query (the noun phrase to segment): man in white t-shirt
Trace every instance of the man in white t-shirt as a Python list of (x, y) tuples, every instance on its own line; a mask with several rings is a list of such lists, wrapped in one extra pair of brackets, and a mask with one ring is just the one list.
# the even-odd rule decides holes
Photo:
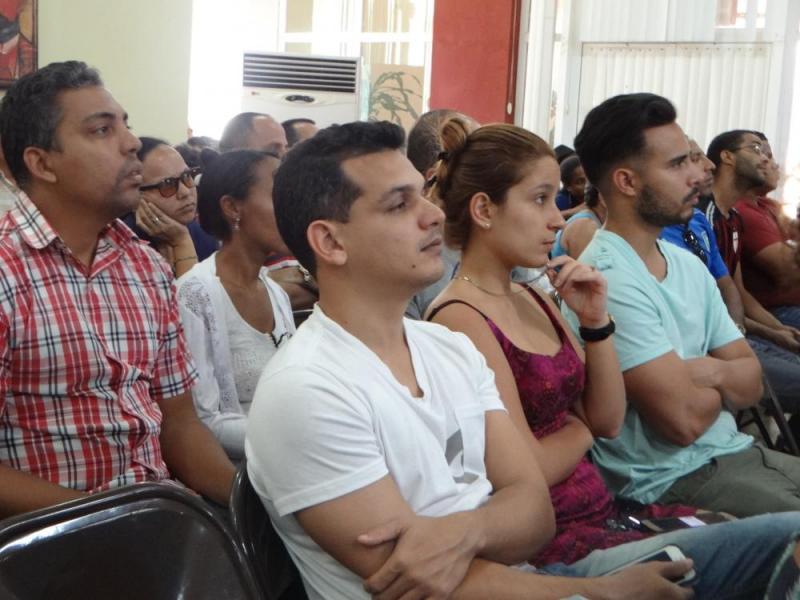
[[(433, 324), (402, 319), (409, 297), (441, 275), (441, 211), (421, 196), (423, 180), (402, 153), (403, 132), (387, 122), (333, 125), (291, 151), (276, 175), (273, 193), (276, 219), (283, 238), (298, 260), (318, 279), (321, 295), (312, 315), (268, 365), (257, 388), (249, 418), (245, 448), (249, 477), (301, 574), (311, 599), (398, 598), (561, 598), (576, 594), (606, 598), (687, 598), (690, 590), (670, 582), (691, 568), (688, 561), (639, 565), (608, 577), (597, 577), (668, 544), (677, 544), (694, 559), (699, 576), (697, 593), (716, 598), (743, 584), (761, 589), (800, 519), (796, 513), (679, 532), (595, 553), (573, 565), (552, 565), (542, 574), (507, 566), (524, 562), (549, 540), (555, 527), (548, 491), (539, 467), (506, 413), (484, 359), (467, 338)], [(722, 559), (715, 550), (726, 546)]]

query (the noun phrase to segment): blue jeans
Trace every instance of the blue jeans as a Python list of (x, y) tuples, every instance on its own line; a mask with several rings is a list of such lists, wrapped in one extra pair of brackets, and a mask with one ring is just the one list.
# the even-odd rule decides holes
[(800, 305), (788, 305), (784, 306), (780, 306), (769, 309), (772, 314), (780, 321), (784, 324), (800, 329)]
[(583, 559), (570, 565), (559, 563), (537, 569), (539, 573), (571, 577), (592, 577), (604, 574), (670, 544), (678, 546), (686, 556), (692, 559), (697, 576), (691, 584), (698, 600), (707, 598), (718, 600), (762, 598), (773, 571), (778, 565), (787, 547), (800, 533), (800, 511), (762, 515), (732, 522), (675, 531), (604, 550), (596, 550)]
[(795, 414), (800, 413), (800, 354), (794, 353), (760, 337), (747, 335), (747, 340), (759, 360), (763, 370), (777, 397), (783, 410)]

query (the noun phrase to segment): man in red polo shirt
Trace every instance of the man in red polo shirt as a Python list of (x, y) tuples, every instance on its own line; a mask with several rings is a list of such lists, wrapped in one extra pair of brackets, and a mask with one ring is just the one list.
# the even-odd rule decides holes
[[(772, 313), (763, 293), (753, 278), (767, 276), (759, 272), (754, 275), (753, 256), (761, 247), (764, 227), (778, 229), (772, 214), (753, 215), (756, 204), (755, 198), (776, 187), (777, 181), (771, 158), (771, 151), (762, 133), (746, 130), (734, 130), (717, 135), (709, 146), (708, 156), (716, 166), (713, 197), (706, 206), (706, 213), (713, 222), (718, 244), (736, 284), (744, 309), (747, 340), (758, 357), (783, 409), (800, 416), (800, 387), (797, 374), (800, 369), (800, 332), (789, 323), (783, 322)], [(794, 415), (790, 421), (796, 436), (800, 437), (800, 417)], [(768, 238), (773, 239), (777, 236), (773, 231)], [(777, 239), (782, 240), (778, 232)]]
[(15, 82), (0, 103), (0, 137), (9, 168), (24, 193), (0, 222), (0, 416), (0, 516), (29, 511), (97, 491), (147, 480), (164, 480), (172, 476), (218, 503), (226, 505), (235, 469), (219, 445), (196, 416), (189, 391), (197, 376), (186, 350), (174, 296), (171, 271), (164, 261), (116, 218), (138, 206), (142, 167), (135, 154), (141, 144), (128, 128), (127, 115), (103, 85), (97, 72), (78, 61), (52, 64)]
[(778, 205), (766, 198), (766, 194), (777, 188), (779, 181), (779, 168), (773, 157), (769, 141), (765, 137), (760, 140), (761, 149), (768, 161), (763, 185), (757, 189), (754, 196), (741, 199), (736, 205), (744, 223), (746, 233), (742, 241), (742, 263), (744, 284), (749, 291), (786, 326), (791, 327), (800, 347), (800, 318), (800, 265), (797, 245), (780, 226)]

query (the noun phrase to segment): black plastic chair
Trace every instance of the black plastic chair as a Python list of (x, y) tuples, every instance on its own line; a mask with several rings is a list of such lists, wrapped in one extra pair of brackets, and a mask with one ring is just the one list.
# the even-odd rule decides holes
[(766, 446), (771, 449), (788, 453), (800, 457), (800, 451), (798, 444), (786, 419), (782, 408), (768, 379), (765, 375), (763, 378), (764, 394), (760, 405), (764, 412), (775, 421), (779, 434), (777, 438), (773, 440), (767, 425), (759, 412), (758, 406), (739, 411), (736, 418), (737, 424), (740, 429), (751, 424), (755, 424)]
[(110, 491), (0, 521), (0, 598), (20, 600), (141, 600), (172, 600), (189, 597), (193, 600), (259, 599), (259, 592), (253, 571), (227, 526), (221, 523), (200, 499), (174, 485), (146, 483)]
[(243, 460), (235, 476), (230, 503), (230, 509), (232, 522), (248, 560), (253, 567), (264, 598), (268, 600), (307, 600), (307, 596), (299, 573), (279, 536), (273, 527), (265, 508), (251, 484), (247, 475), (246, 462)]

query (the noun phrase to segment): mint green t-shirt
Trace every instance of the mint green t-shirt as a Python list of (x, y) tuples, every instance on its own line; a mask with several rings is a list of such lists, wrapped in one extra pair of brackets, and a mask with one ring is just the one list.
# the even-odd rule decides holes
[[(742, 337), (728, 313), (714, 281), (704, 264), (690, 252), (669, 243), (658, 241), (659, 248), (667, 263), (667, 275), (660, 283), (647, 269), (644, 263), (627, 242), (616, 234), (600, 229), (580, 257), (579, 261), (596, 267), (608, 280), (608, 309), (615, 319), (617, 327), (613, 339), (623, 372), (673, 351), (683, 360), (706, 356), (709, 352)], [(597, 439), (592, 449), (593, 457), (613, 492), (644, 503), (656, 502), (677, 479), (707, 464), (713, 457), (738, 452), (751, 446), (753, 438), (738, 432), (733, 414), (724, 410), (702, 436), (688, 447), (681, 447), (665, 440), (643, 421), (634, 407), (628, 404), (621, 434), (615, 440)], [(579, 324), (574, 313), (563, 304), (563, 312), (576, 334)]]

